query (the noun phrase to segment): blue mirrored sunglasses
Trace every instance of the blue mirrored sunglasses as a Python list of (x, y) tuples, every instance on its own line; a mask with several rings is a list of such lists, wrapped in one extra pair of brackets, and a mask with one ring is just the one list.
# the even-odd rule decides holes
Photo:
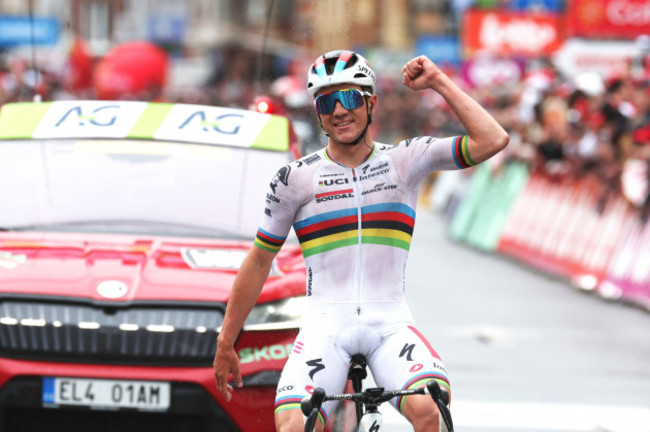
[(340, 101), (343, 107), (348, 110), (354, 109), (363, 106), (364, 102), (364, 96), (370, 96), (370, 94), (356, 89), (344, 89), (322, 94), (315, 99), (315, 106), (318, 114), (331, 114), (334, 110), (337, 101)]

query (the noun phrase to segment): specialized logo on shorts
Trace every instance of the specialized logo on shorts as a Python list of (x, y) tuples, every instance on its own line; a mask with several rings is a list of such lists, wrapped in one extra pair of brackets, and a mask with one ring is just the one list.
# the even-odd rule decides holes
[(313, 376), (318, 372), (324, 369), (325, 369), (325, 367), (322, 362), (322, 358), (317, 359), (311, 360), (306, 362), (307, 365), (312, 367), (311, 371), (309, 373), (310, 378), (313, 380)]
[(409, 343), (405, 344), (401, 351), (399, 355), (400, 358), (406, 356), (407, 361), (413, 361), (412, 356), (413, 349), (415, 348), (415, 344), (407, 344)]

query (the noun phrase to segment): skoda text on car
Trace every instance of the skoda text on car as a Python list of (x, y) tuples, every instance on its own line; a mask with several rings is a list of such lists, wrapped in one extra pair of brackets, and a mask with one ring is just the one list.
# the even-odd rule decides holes
[(287, 118), (231, 108), (137, 102), (63, 101), (47, 103), (6, 104), (0, 111), (0, 428), (4, 431), (251, 431), (273, 431), (273, 405), (279, 374), (292, 347), (305, 288), (305, 271), (299, 246), (288, 244), (280, 251), (259, 300), (237, 342), (244, 384), (230, 403), (226, 403), (217, 390), (211, 366), (218, 333), (233, 280), (263, 214), (266, 189), (276, 170), (293, 159)]

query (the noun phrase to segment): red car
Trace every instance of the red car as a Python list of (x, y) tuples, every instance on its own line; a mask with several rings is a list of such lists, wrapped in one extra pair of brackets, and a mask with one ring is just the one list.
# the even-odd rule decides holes
[(269, 279), (237, 342), (245, 385), (228, 404), (218, 392), (211, 367), (218, 333), (234, 277), (264, 212), (265, 189), (277, 169), (295, 156), (287, 118), (230, 108), (136, 102), (64, 101), (48, 103), (7, 104), (0, 111), (0, 364), (0, 431), (139, 431), (272, 431), (276, 384), (295, 337), (305, 288), (305, 269), (297, 242), (282, 248)]

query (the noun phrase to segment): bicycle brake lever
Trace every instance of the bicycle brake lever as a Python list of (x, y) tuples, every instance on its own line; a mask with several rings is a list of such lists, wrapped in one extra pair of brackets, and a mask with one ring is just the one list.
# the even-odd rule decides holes
[(426, 384), (427, 393), (431, 395), (435, 399), (433, 400), (438, 400), (442, 401), (445, 405), (449, 405), (449, 393), (446, 391), (440, 388), (439, 384), (434, 380), (429, 380)]
[(441, 416), (446, 424), (449, 431), (453, 432), (453, 424), (450, 413), (447, 407), (449, 403), (449, 396), (448, 392), (442, 390), (439, 385), (435, 380), (432, 380), (428, 382), (427, 381), (426, 386), (427, 392), (431, 395), (438, 406)]
[(308, 417), (311, 413), (313, 408), (313, 406), (312, 402), (310, 398), (305, 397), (301, 402), (301, 405), (300, 405), (303, 415)]

